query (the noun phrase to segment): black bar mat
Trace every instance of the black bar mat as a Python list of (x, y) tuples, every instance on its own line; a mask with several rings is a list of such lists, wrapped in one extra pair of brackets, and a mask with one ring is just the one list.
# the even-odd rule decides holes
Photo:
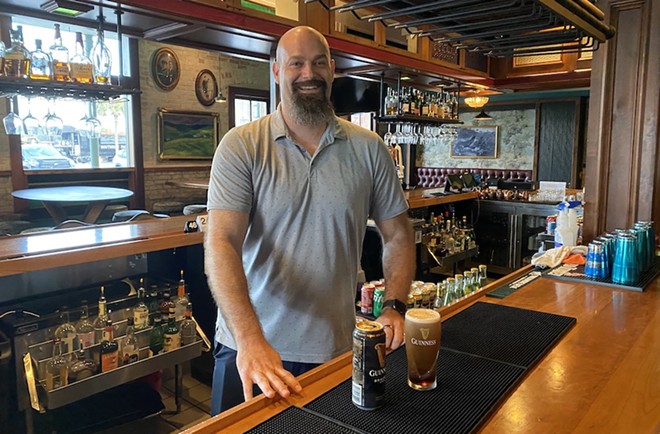
[(352, 403), (350, 379), (308, 404), (307, 408), (344, 424), (372, 434), (408, 433), (423, 434), (448, 433), (467, 433), (478, 427), (524, 372), (523, 368), (505, 364), (467, 354), (441, 349), (438, 364), (438, 386), (435, 390), (423, 392), (413, 390), (407, 384), (407, 366), (405, 349), (401, 348), (387, 357), (386, 396), (386, 403), (384, 407), (373, 411), (360, 410)]
[(486, 294), (487, 296), (495, 298), (502, 299), (511, 294), (515, 292), (519, 289), (525, 286), (538, 278), (542, 276), (542, 272), (532, 269), (527, 273), (515, 280), (507, 284), (501, 286), (491, 291)]
[(296, 407), (289, 407), (281, 413), (246, 432), (252, 434), (351, 434), (360, 433), (357, 430), (340, 425), (321, 416), (316, 415), (309, 411)]
[(576, 323), (575, 318), (482, 302), (478, 302), (451, 318), (442, 323), (441, 347), (467, 353), (527, 368), (548, 351), (560, 337)]
[(561, 269), (565, 264), (544, 272), (544, 277), (561, 280), (581, 282), (642, 292), (647, 285), (660, 273), (660, 257), (655, 257), (653, 266), (644, 272), (640, 274), (639, 279), (633, 284), (627, 285), (615, 283), (609, 278), (595, 278), (587, 277), (584, 273), (584, 265), (575, 266), (575, 268), (560, 275), (555, 270)]

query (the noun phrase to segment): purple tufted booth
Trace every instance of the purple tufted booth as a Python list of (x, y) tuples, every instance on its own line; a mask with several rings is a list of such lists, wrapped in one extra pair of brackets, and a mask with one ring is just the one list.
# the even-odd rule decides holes
[(532, 176), (532, 170), (519, 170), (501, 169), (479, 168), (448, 168), (426, 167), (421, 167), (417, 169), (417, 187), (440, 187), (444, 185), (446, 175), (451, 174), (459, 174), (469, 172), (479, 174), (483, 180), (490, 178), (498, 178), (506, 180), (531, 180)]

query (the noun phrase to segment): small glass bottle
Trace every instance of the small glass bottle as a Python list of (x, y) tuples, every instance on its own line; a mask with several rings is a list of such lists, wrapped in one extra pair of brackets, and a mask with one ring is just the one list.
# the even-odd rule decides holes
[(180, 272), (180, 280), (178, 286), (178, 296), (177, 300), (175, 304), (175, 317), (177, 322), (184, 319), (189, 300), (186, 294), (186, 284), (184, 278), (184, 272), (182, 269)]
[(465, 291), (464, 284), (464, 279), (462, 274), (455, 274), (454, 278), (455, 280), (455, 288), (454, 286), (455, 300), (456, 300), (460, 298), (465, 294), (464, 291)]
[(69, 50), (62, 44), (62, 40), (60, 28), (60, 24), (54, 24), (55, 32), (54, 41), (49, 50), (50, 56), (52, 60), (52, 72), (54, 80), (67, 82), (71, 80), (69, 60)]
[(455, 279), (451, 277), (450, 277), (446, 279), (445, 292), (444, 300), (443, 301), (443, 305), (446, 306), (450, 305), (456, 299), (455, 296)]
[(53, 344), (52, 358), (47, 362), (45, 375), (46, 379), (46, 390), (51, 391), (64, 386), (68, 385), (68, 375), (69, 363), (63, 355), (62, 344), (61, 339), (55, 338)]
[(122, 365), (124, 365), (136, 362), (139, 360), (139, 344), (135, 336), (134, 331), (134, 325), (132, 317), (128, 317), (127, 322), (126, 334), (122, 341), (121, 350), (122, 355), (121, 356)]
[(96, 83), (103, 84), (111, 84), (111, 66), (112, 60), (110, 51), (105, 43), (103, 29), (99, 28), (97, 31), (97, 41), (92, 50), (91, 54), (94, 71), (94, 79)]
[(146, 291), (144, 287), (144, 278), (140, 278), (140, 285), (137, 291), (137, 295), (138, 301), (133, 310), (133, 321), (135, 330), (142, 330), (148, 328), (149, 324), (149, 309), (147, 305), (144, 300)]
[(181, 338), (178, 327), (176, 323), (175, 312), (175, 308), (170, 307), (167, 324), (164, 329), (163, 334), (164, 343), (163, 350), (165, 352), (171, 351), (176, 349), (181, 346)]
[(101, 296), (98, 302), (98, 315), (95, 320), (93, 324), (95, 335), (95, 343), (100, 343), (103, 338), (103, 334), (108, 316), (106, 308), (106, 300), (104, 296), (104, 286), (101, 286), (100, 290), (101, 292)]
[(96, 374), (99, 366), (97, 364), (90, 355), (90, 350), (81, 349), (75, 352), (76, 360), (70, 365), (68, 375), (68, 382), (73, 383), (90, 377)]
[(27, 78), (30, 71), (30, 53), (24, 46), (22, 32), (22, 26), (17, 26), (16, 30), (10, 30), (11, 40), (11, 44), (10, 48), (5, 50), (5, 75), (14, 78)]
[(479, 281), (480, 287), (483, 287), (487, 285), (487, 265), (483, 264), (482, 264), (478, 266), (479, 270)]
[(70, 61), (71, 78), (74, 82), (83, 83), (94, 83), (94, 74), (92, 61), (86, 56), (81, 32), (76, 32), (76, 37), (75, 54)]
[(70, 322), (69, 313), (64, 306), (60, 312), (60, 324), (55, 331), (55, 338), (59, 339), (61, 342), (63, 354), (68, 354), (78, 349), (77, 329)]
[(472, 272), (467, 270), (463, 273), (464, 279), (464, 285), (463, 294), (466, 295), (470, 294), (474, 290), (473, 285), (473, 280)]
[(163, 299), (160, 301), (159, 308), (161, 315), (166, 317), (170, 314), (169, 313), (170, 308), (175, 309), (175, 305), (173, 301), (171, 300), (171, 296), (169, 292), (164, 292), (163, 295)]
[(0, 76), (4, 76), (5, 74), (5, 51), (6, 47), (3, 41), (1, 39), (0, 41)]
[(81, 308), (81, 315), (76, 327), (76, 331), (78, 336), (79, 346), (83, 349), (88, 348), (94, 345), (95, 341), (95, 332), (94, 327), (92, 323), (89, 319), (88, 311), (88, 307), (85, 300), (83, 300), (83, 304)]
[(154, 356), (162, 352), (164, 344), (163, 333), (160, 316), (156, 315), (153, 319), (152, 330), (151, 328), (149, 339), (149, 343), (150, 355)]
[(100, 347), (101, 357), (101, 372), (106, 372), (119, 367), (119, 347), (114, 338), (114, 327), (111, 319), (107, 318)]
[(192, 304), (188, 302), (184, 320), (181, 323), (180, 327), (181, 341), (181, 347), (195, 342), (196, 338), (196, 324), (192, 317)]
[(152, 285), (152, 287), (149, 296), (149, 301), (148, 305), (150, 317), (158, 313), (160, 313), (160, 302), (159, 302), (157, 289), (153, 289), (157, 285)]
[(52, 62), (50, 56), (42, 50), (42, 42), (39, 38), (35, 40), (36, 49), (31, 54), (30, 78), (34, 80), (48, 80), (52, 79)]

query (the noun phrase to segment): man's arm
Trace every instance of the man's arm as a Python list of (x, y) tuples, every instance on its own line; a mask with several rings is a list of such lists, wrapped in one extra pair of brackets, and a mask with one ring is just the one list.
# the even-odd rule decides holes
[(209, 210), (205, 241), (205, 271), (212, 294), (235, 340), (237, 347), (237, 366), (243, 386), (243, 392), (246, 400), (252, 398), (252, 386), (256, 383), (267, 397), (273, 398), (277, 392), (283, 397), (288, 397), (291, 389), (300, 393), (301, 387), (295, 377), (283, 368), (279, 354), (266, 341), (248, 294), (247, 280), (242, 262), (242, 247), (248, 227), (248, 216), (244, 213), (233, 211)]
[[(405, 304), (412, 280), (414, 278), (415, 260), (413, 231), (408, 218), (407, 211), (391, 219), (375, 222), (381, 234), (383, 242), (383, 255), (382, 259), (385, 281), (385, 300), (398, 299)], [(385, 308), (376, 320), (385, 326), (387, 348), (396, 349), (404, 342), (404, 317), (391, 308)]]

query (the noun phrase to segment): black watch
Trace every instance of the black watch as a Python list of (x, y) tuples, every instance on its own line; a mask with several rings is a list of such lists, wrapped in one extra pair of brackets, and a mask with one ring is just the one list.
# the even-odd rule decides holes
[(407, 308), (406, 304), (401, 301), (397, 299), (391, 299), (383, 302), (382, 308), (383, 310), (388, 307), (392, 308), (392, 309), (400, 314), (405, 317), (406, 312)]

